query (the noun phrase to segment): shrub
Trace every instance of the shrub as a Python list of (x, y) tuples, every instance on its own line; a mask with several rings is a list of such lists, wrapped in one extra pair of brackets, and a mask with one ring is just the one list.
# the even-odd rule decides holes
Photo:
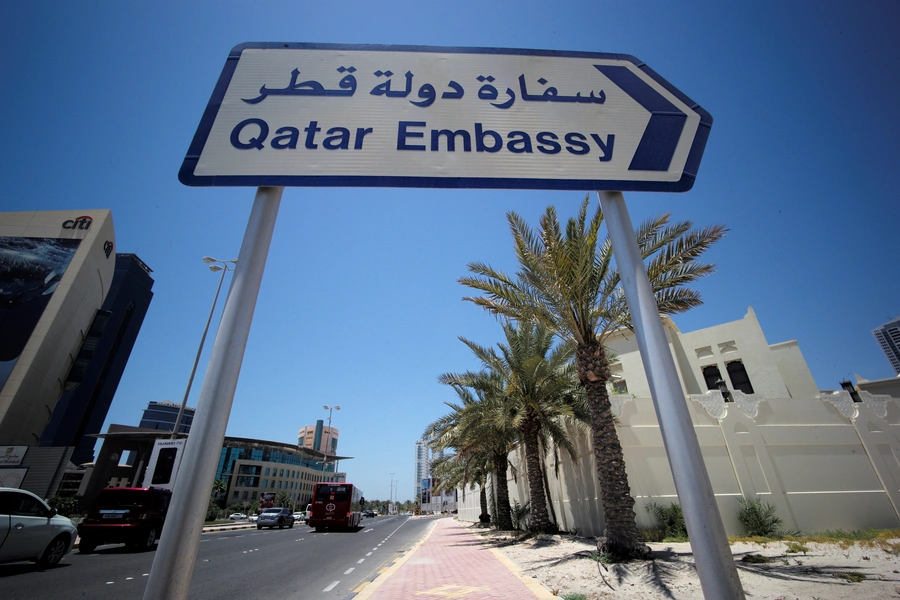
[(758, 554), (750, 554), (741, 558), (742, 562), (754, 564), (765, 564), (771, 562), (771, 559), (762, 555)]
[(802, 553), (806, 554), (809, 550), (808, 546), (801, 542), (791, 541), (787, 541), (786, 544), (787, 549), (786, 552), (789, 553)]
[(58, 514), (69, 517), (72, 516), (80, 516), (78, 509), (81, 498), (81, 496), (77, 496), (65, 497), (55, 496), (47, 501), (47, 504), (52, 508), (56, 509)]
[(648, 512), (655, 517), (658, 523), (658, 528), (663, 530), (663, 541), (687, 541), (688, 535), (681, 506), (673, 502), (668, 507), (652, 502), (645, 507)]
[(527, 519), (530, 513), (530, 509), (527, 502), (523, 507), (519, 505), (518, 501), (515, 501), (511, 509), (510, 513), (513, 528), (517, 530), (526, 528), (527, 524)]
[(221, 510), (215, 501), (210, 501), (208, 505), (206, 516), (206, 521), (214, 521), (220, 518)]
[(743, 497), (736, 498), (740, 505), (738, 520), (745, 528), (748, 536), (775, 537), (781, 533), (780, 527), (783, 521), (776, 515), (776, 507), (768, 503), (764, 503), (758, 498), (750, 499)]

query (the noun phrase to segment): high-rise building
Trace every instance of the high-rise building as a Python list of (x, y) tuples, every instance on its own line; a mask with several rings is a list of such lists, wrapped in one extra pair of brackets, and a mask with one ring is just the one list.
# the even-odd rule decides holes
[[(139, 427), (144, 428), (155, 429), (167, 431), (173, 431), (175, 424), (181, 405), (177, 403), (166, 401), (157, 402), (155, 401), (150, 401), (142, 416)], [(189, 434), (195, 412), (195, 408), (185, 406), (178, 433)]]
[(423, 481), (431, 477), (431, 452), (425, 440), (421, 439), (415, 442), (415, 460), (414, 497), (417, 501), (421, 501), (423, 484)]
[(878, 341), (884, 353), (894, 370), (896, 374), (900, 375), (900, 319), (895, 319), (873, 330), (872, 333)]
[(133, 254), (116, 254), (115, 270), (108, 294), (91, 322), (65, 381), (65, 390), (54, 408), (53, 413), (41, 436), (40, 446), (75, 446), (70, 461), (77, 465), (93, 461), (93, 450), (97, 438), (89, 437), (100, 432), (153, 296), (151, 289), (154, 282), (150, 275), (151, 269)]
[(336, 454), (339, 437), (339, 430), (335, 428), (324, 425), (324, 420), (318, 419), (315, 426), (305, 426), (298, 431), (298, 445), (302, 447), (308, 448), (322, 452), (332, 456)]
[(69, 384), (67, 375), (76, 367), (75, 359), (110, 290), (117, 262), (112, 218), (109, 210), (61, 211), (0, 213), (0, 363), (0, 444), (23, 447), (39, 445), (45, 427)]

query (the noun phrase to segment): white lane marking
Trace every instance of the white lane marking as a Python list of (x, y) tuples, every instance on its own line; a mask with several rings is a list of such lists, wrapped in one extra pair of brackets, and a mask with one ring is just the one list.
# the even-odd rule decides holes
[(341, 581), (334, 581), (334, 582), (324, 589), (323, 592), (328, 592), (334, 589), (340, 582)]
[(356, 568), (352, 567), (343, 573), (346, 575), (350, 574), (351, 572), (355, 570), (355, 569)]
[(110, 581), (106, 582), (107, 586), (108, 585), (114, 584), (114, 582)]
[(126, 582), (127, 580), (131, 580), (134, 578), (132, 577), (126, 577)]
[(365, 558), (359, 560), (358, 559), (357, 564), (360, 564), (364, 562), (365, 560)]
[(372, 552), (370, 552), (366, 554), (367, 557), (372, 555)]

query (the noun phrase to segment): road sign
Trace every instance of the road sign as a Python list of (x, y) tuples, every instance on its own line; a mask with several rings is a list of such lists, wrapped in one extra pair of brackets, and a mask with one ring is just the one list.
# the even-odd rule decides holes
[(634, 57), (614, 54), (499, 49), (261, 43), (239, 45), (232, 49), (178, 176), (184, 184), (200, 186), (340, 186), (685, 191), (692, 187), (712, 121), (710, 115)]

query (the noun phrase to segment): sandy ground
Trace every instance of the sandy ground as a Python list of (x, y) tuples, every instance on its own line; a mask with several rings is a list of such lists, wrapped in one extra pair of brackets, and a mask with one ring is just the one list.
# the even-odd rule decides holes
[[(689, 543), (649, 543), (653, 551), (652, 560), (616, 565), (604, 565), (590, 557), (596, 550), (596, 540), (569, 536), (548, 536), (518, 541), (510, 535), (471, 527), (471, 531), (481, 534), (486, 545), (497, 548), (522, 568), (524, 573), (537, 579), (559, 597), (579, 592), (589, 599), (658, 599), (681, 600), (703, 598)], [(855, 545), (845, 548), (831, 544), (806, 543), (806, 551), (790, 548), (783, 541), (764, 544), (734, 543), (731, 548), (747, 599), (788, 600), (832, 600), (849, 599), (858, 600), (900, 598), (900, 539), (889, 545)], [(769, 561), (752, 563), (742, 560), (751, 554), (765, 557)], [(865, 578), (853, 583), (860, 575)]]

